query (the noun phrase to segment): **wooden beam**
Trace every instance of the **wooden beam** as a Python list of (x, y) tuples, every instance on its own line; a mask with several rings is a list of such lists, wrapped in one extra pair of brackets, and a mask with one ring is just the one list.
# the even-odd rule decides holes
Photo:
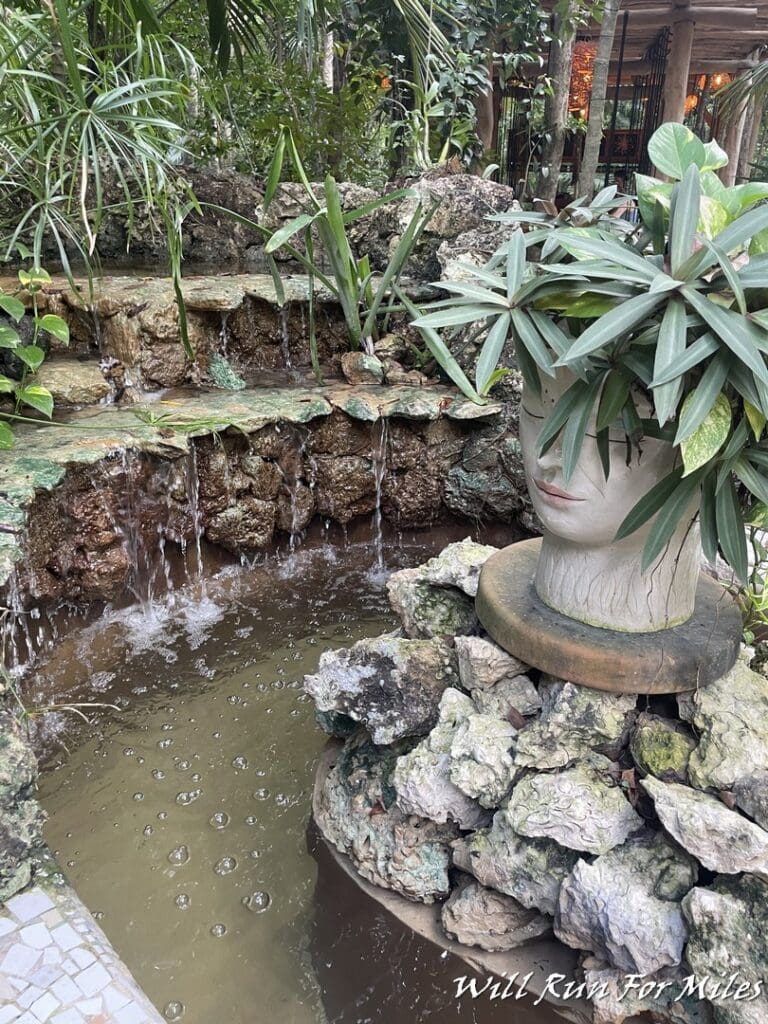
[(758, 7), (728, 7), (724, 6), (708, 7), (695, 5), (688, 7), (671, 7), (666, 10), (662, 8), (628, 8), (630, 19), (629, 23), (630, 29), (642, 27), (655, 28), (664, 24), (673, 24), (682, 20), (692, 20), (701, 25), (727, 26), (730, 31), (742, 28), (755, 28), (758, 15)]
[(664, 98), (663, 121), (668, 122), (672, 121), (682, 123), (685, 115), (685, 101), (690, 71), (695, 25), (694, 21), (678, 21), (673, 26), (671, 43), (667, 59), (664, 88)]
[[(713, 74), (724, 72), (735, 74), (744, 69), (755, 66), (755, 62), (751, 61), (746, 58), (727, 60), (697, 60), (694, 55), (691, 59), (691, 74)], [(623, 67), (623, 77), (627, 79), (633, 76), (646, 74), (651, 71), (651, 66), (647, 61), (641, 59), (637, 60), (625, 60)], [(610, 74), (615, 77), (618, 72), (618, 61), (611, 61)]]

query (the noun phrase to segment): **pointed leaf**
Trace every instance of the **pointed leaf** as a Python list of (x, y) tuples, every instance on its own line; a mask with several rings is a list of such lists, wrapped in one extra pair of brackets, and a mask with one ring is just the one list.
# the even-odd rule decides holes
[[(714, 458), (726, 442), (732, 424), (732, 413), (730, 403), (724, 394), (720, 393), (701, 424), (681, 443), (681, 450), (686, 476), (693, 472)], [(686, 402), (695, 401), (695, 393), (687, 397)], [(682, 410), (685, 412), (685, 402)]]
[(14, 296), (0, 293), (0, 308), (15, 321), (18, 322), (22, 319), (26, 311), (24, 304), (19, 299)]
[(575, 360), (592, 353), (607, 345), (622, 339), (634, 328), (653, 312), (663, 300), (663, 296), (644, 294), (628, 300), (610, 312), (605, 314), (587, 329), (572, 346), (566, 356), (562, 357), (557, 365), (568, 365)]
[(730, 360), (727, 353), (719, 353), (707, 368), (695, 390), (686, 397), (681, 410), (678, 428), (674, 443), (679, 445), (693, 434), (702, 424), (717, 401), (727, 377)]
[(692, 165), (686, 171), (682, 181), (674, 190), (670, 217), (669, 246), (672, 275), (676, 277), (681, 267), (691, 255), (699, 219), (701, 192), (698, 167)]
[(630, 535), (645, 524), (651, 517), (657, 513), (676, 489), (682, 478), (683, 466), (678, 466), (659, 482), (638, 501), (622, 522), (616, 534), (616, 541), (620, 540)]
[(728, 310), (705, 298), (693, 289), (686, 288), (684, 291), (685, 297), (702, 318), (725, 343), (734, 354), (758, 377), (768, 385), (768, 371), (764, 360), (753, 340), (749, 331), (749, 321), (735, 312)]
[(0, 421), (0, 449), (4, 450), (13, 449), (15, 442), (15, 438), (11, 428), (6, 422)]
[(508, 337), (511, 323), (511, 314), (508, 312), (500, 315), (489, 331), (481, 349), (476, 368), (476, 389), (482, 395), (486, 394), (489, 382), (497, 368), (504, 346)]
[(526, 252), (525, 239), (521, 229), (514, 231), (508, 246), (507, 263), (507, 297), (510, 301), (518, 291), (522, 282), (525, 268)]
[(50, 418), (53, 410), (53, 399), (49, 390), (41, 386), (32, 384), (17, 389), (16, 394), (17, 398), (20, 402), (29, 406), (39, 411)]
[(688, 511), (695, 518), (696, 513), (691, 507), (704, 472), (700, 470), (692, 475), (682, 479), (660, 509), (651, 527), (643, 549), (641, 560), (641, 571), (646, 572), (662, 552), (671, 539)]
[(715, 504), (717, 529), (720, 547), (725, 559), (742, 582), (746, 582), (748, 575), (748, 561), (746, 535), (741, 510), (733, 480), (729, 477), (716, 494)]
[(513, 328), (518, 339), (526, 349), (537, 366), (549, 376), (554, 377), (555, 373), (549, 352), (544, 341), (538, 332), (534, 324), (526, 312), (515, 308), (511, 313)]
[(578, 464), (592, 411), (597, 400), (604, 380), (604, 375), (599, 375), (589, 382), (583, 391), (582, 399), (572, 412), (564, 429), (563, 436), (562, 456), (563, 460), (563, 475), (566, 482), (571, 478)]
[(40, 347), (33, 345), (25, 345), (15, 348), (15, 354), (31, 371), (36, 371), (45, 359), (45, 353)]
[[(654, 363), (654, 379), (658, 378), (678, 364), (685, 350), (687, 338), (686, 327), (686, 310), (683, 302), (678, 299), (671, 299), (667, 305), (660, 325)], [(682, 389), (683, 376), (679, 374), (667, 383), (653, 389), (653, 397), (658, 423), (663, 426), (674, 414)]]
[(68, 324), (59, 316), (52, 314), (45, 314), (39, 321), (39, 328), (49, 333), (62, 343), (68, 346), (70, 338), (70, 333)]

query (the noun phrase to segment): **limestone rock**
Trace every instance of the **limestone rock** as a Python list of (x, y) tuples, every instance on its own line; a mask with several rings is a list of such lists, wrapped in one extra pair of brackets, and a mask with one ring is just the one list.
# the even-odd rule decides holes
[(384, 379), (384, 368), (380, 360), (376, 357), (360, 351), (345, 352), (341, 357), (341, 367), (343, 375), (350, 384), (381, 384)]
[(724, 874), (752, 873), (768, 882), (768, 832), (727, 807), (717, 798), (676, 783), (665, 783), (649, 777), (642, 781), (642, 785), (652, 798), (661, 823), (681, 846), (696, 857), (706, 868)]
[(47, 388), (51, 392), (56, 406), (81, 406), (98, 404), (107, 400), (113, 391), (97, 362), (56, 358), (42, 363), (35, 376), (35, 383)]
[(368, 881), (416, 901), (430, 903), (449, 894), (450, 843), (459, 834), (455, 826), (438, 824), (403, 813), (394, 802), (395, 794), (392, 784), (392, 772), (398, 755), (406, 752), (403, 743), (391, 749), (378, 748), (361, 732), (347, 741), (325, 783), (319, 802), (317, 823), (326, 839), (351, 859), (357, 871)]
[(630, 750), (635, 763), (643, 775), (651, 775), (664, 781), (683, 783), (687, 782), (687, 770), (690, 756), (696, 745), (696, 741), (684, 724), (649, 713), (643, 713), (639, 716), (631, 739)]
[(535, 911), (525, 908), (513, 898), (482, 886), (473, 880), (465, 880), (451, 895), (443, 907), (441, 916), (444, 930), (449, 937), (466, 945), (479, 947), (487, 951), (507, 951), (546, 934), (551, 930), (551, 920)]
[(207, 539), (236, 554), (252, 552), (264, 547), (273, 537), (275, 526), (275, 504), (246, 494), (238, 503), (213, 514), (205, 520), (205, 531)]
[(695, 692), (690, 700), (680, 702), (681, 716), (692, 723), (700, 735), (700, 742), (689, 761), (689, 776), (691, 784), (701, 789), (729, 790), (737, 780), (768, 769), (768, 678), (752, 670), (740, 659), (727, 674), (708, 686)]
[(630, 973), (649, 974), (680, 963), (686, 939), (686, 930), (679, 901), (695, 883), (699, 871), (692, 860), (663, 835), (649, 830), (589, 863), (581, 859), (561, 887), (555, 923), (555, 935), (575, 949), (588, 949), (606, 960), (611, 966)]
[(768, 770), (737, 780), (733, 792), (737, 806), (760, 826), (768, 831)]
[(445, 689), (459, 681), (454, 651), (441, 640), (410, 640), (391, 635), (361, 640), (348, 649), (326, 652), (321, 655), (318, 672), (304, 678), (304, 688), (315, 700), (320, 711), (338, 711), (364, 724), (377, 744), (387, 744), (406, 736), (425, 735), (437, 721), (440, 698)]
[(359, 729), (359, 724), (354, 720), (348, 716), (334, 711), (325, 712), (315, 709), (315, 720), (319, 727), (328, 735), (335, 738), (346, 739)]
[(472, 598), (476, 597), (480, 572), (484, 563), (498, 549), (488, 545), (482, 545), (467, 538), (463, 541), (450, 544), (438, 555), (419, 567), (422, 578), (427, 582), (443, 586), (454, 586)]
[(404, 813), (416, 814), (440, 823), (453, 820), (463, 829), (475, 828), (487, 822), (489, 817), (477, 801), (459, 789), (451, 777), (451, 748), (458, 731), (474, 710), (471, 700), (457, 690), (447, 688), (441, 700), (438, 723), (427, 737), (408, 753), (398, 759), (393, 776), (393, 784), (397, 794), (397, 804)]
[[(469, 691), (479, 689), (488, 690), (503, 680), (524, 674), (529, 667), (509, 654), (491, 640), (477, 636), (462, 636), (456, 638), (456, 648), (459, 670), (462, 686)], [(537, 707), (542, 706), (539, 700)]]
[[(686, 957), (698, 979), (708, 979), (707, 994), (715, 1006), (715, 1021), (719, 1024), (763, 1024), (768, 1018), (768, 997), (765, 990), (768, 955), (768, 885), (749, 875), (738, 879), (717, 879), (711, 888), (694, 888), (682, 903), (690, 934)], [(763, 990), (757, 999), (744, 998), (755, 992), (745, 992), (740, 1000), (733, 999), (739, 984), (752, 986), (761, 981)]]
[(567, 848), (599, 855), (607, 853), (643, 827), (643, 821), (632, 808), (621, 789), (611, 784), (606, 775), (591, 765), (579, 764), (560, 773), (529, 775), (516, 784), (508, 803), (509, 821), (519, 834), (533, 838), (550, 838)]
[(451, 744), (450, 755), (451, 760), (450, 773), (451, 780), (467, 795), (478, 800), (479, 804), (488, 809), (496, 809), (509, 790), (516, 775), (511, 754), (517, 733), (511, 724), (492, 715), (470, 713), (458, 729)]
[(635, 717), (636, 699), (633, 695), (613, 694), (557, 680), (549, 680), (548, 687), (540, 687), (540, 694), (547, 697), (541, 718), (522, 733), (516, 755), (516, 764), (521, 767), (549, 769), (562, 767), (594, 751), (615, 759), (626, 744)]
[(593, 1024), (623, 1024), (628, 1021), (634, 1024), (638, 1017), (664, 1024), (713, 1024), (712, 1008), (709, 1003), (687, 994), (680, 997), (686, 990), (686, 978), (689, 973), (686, 966), (666, 968), (642, 979), (633, 979), (632, 984), (647, 985), (645, 992), (629, 987), (630, 981), (626, 973), (612, 968), (597, 958), (590, 957), (583, 964), (585, 982), (590, 988), (593, 1011)]
[[(487, 221), (484, 225), (465, 232), (455, 237), (442, 242), (437, 251), (437, 255), (442, 271), (441, 278), (446, 281), (466, 280), (476, 284), (476, 279), (467, 268), (467, 265), (483, 267), (509, 237), (509, 225)], [(513, 203), (512, 209), (519, 209), (519, 203)]]
[(413, 638), (426, 638), (462, 634), (475, 630), (479, 626), (472, 599), (454, 587), (437, 586), (424, 581), (419, 568), (399, 570), (392, 574), (387, 581), (387, 587), (390, 605), (400, 618), (406, 635)]
[(526, 674), (505, 678), (489, 689), (473, 689), (471, 694), (477, 708), (483, 713), (506, 719), (515, 712), (524, 716), (535, 714), (541, 706), (541, 700), (535, 686)]
[(579, 858), (577, 853), (563, 848), (551, 840), (533, 840), (522, 837), (513, 828), (507, 810), (500, 810), (495, 814), (491, 827), (474, 833), (453, 843), (453, 859), (456, 866), (471, 874), (482, 884), (513, 897), (524, 906), (551, 915), (555, 914), (561, 883), (569, 874)]

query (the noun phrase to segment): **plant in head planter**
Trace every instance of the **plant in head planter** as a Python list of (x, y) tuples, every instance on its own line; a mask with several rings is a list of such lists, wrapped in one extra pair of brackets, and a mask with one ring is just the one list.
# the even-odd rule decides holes
[(705, 145), (680, 124), (664, 124), (649, 142), (649, 157), (672, 182), (638, 178), (639, 224), (617, 223), (604, 209), (617, 201), (611, 189), (599, 195), (596, 210), (573, 205), (564, 215), (519, 213), (503, 217), (517, 227), (503, 251), (469, 283), (442, 284), (456, 295), (416, 323), (424, 330), (482, 320), (488, 331), (479, 361), (479, 385), (490, 381), (507, 339), (512, 340), (524, 382), (520, 429), (527, 478), (534, 504), (545, 528), (536, 581), (539, 596), (558, 611), (595, 625), (640, 632), (669, 628), (691, 617), (698, 577), (699, 533), (709, 560), (720, 551), (742, 581), (749, 574), (745, 525), (759, 503), (768, 503), (768, 255), (763, 254), (768, 226), (768, 184), (757, 182), (726, 189), (713, 172), (727, 161), (716, 142)]

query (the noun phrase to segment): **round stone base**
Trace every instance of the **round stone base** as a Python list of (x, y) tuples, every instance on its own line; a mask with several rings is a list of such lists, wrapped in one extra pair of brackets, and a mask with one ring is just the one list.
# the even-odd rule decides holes
[(494, 641), (521, 661), (559, 678), (601, 690), (624, 693), (666, 694), (696, 690), (723, 676), (734, 665), (741, 645), (742, 620), (736, 603), (719, 583), (702, 574), (699, 582), (694, 613), (690, 621), (671, 629), (648, 633), (626, 633), (594, 627), (563, 615), (544, 604), (535, 591), (534, 580), (541, 542), (540, 538), (516, 543), (491, 556), (482, 568), (475, 608), (481, 623)]

